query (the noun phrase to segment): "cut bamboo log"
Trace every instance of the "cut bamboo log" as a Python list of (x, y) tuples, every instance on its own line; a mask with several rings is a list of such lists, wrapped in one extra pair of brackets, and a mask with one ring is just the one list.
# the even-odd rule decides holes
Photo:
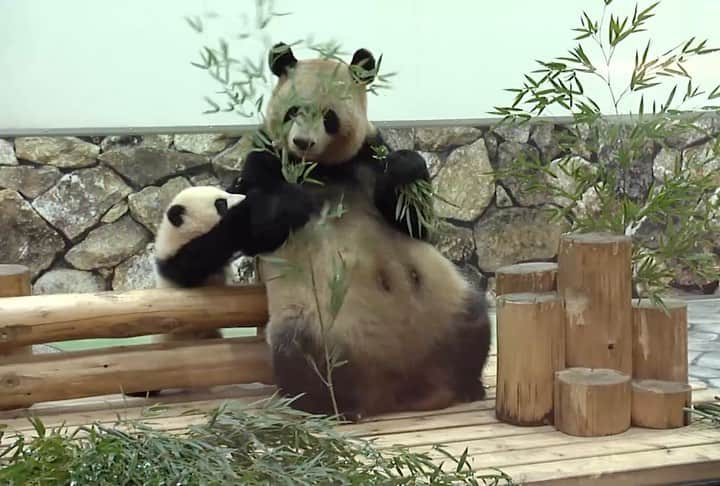
[(577, 436), (600, 436), (617, 434), (626, 431), (631, 426), (631, 381), (630, 376), (615, 370), (582, 368), (575, 367), (556, 372), (555, 389), (554, 427), (564, 433)]
[(633, 378), (637, 380), (650, 379), (684, 383), (688, 383), (688, 336), (687, 305), (683, 301), (671, 299), (664, 299), (668, 314), (658, 305), (647, 299), (632, 301), (633, 319)]
[(0, 299), (0, 352), (25, 345), (89, 338), (115, 338), (167, 333), (171, 331), (202, 330), (226, 327), (246, 327), (265, 326), (268, 317), (266, 293), (263, 286), (250, 285), (233, 287), (208, 287), (188, 289), (147, 289), (122, 292), (108, 292), (77, 294), (60, 294)]
[(565, 301), (566, 319), (566, 366), (571, 367), (605, 368), (617, 370), (632, 376), (631, 243), (630, 237), (599, 233), (564, 235), (560, 238), (558, 273), (558, 292)]
[(553, 423), (553, 387), (555, 372), (565, 368), (565, 334), (564, 311), (561, 298), (554, 292), (542, 293), (511, 293), (497, 297), (497, 368), (496, 415), (499, 420), (516, 425), (540, 425)]
[(632, 380), (632, 425), (646, 428), (663, 429), (683, 427), (689, 423), (689, 414), (684, 408), (691, 406), (691, 396), (692, 390), (690, 385), (684, 382), (677, 382), (661, 380)]
[(22, 399), (36, 402), (60, 400), (126, 392), (139, 392), (144, 390), (182, 388), (204, 388), (214, 386), (256, 382), (272, 384), (272, 368), (270, 351), (266, 343), (256, 337), (246, 338), (227, 338), (189, 343), (181, 342), (128, 346), (88, 351), (38, 355), (22, 360), (17, 358), (0, 366), (0, 408), (7, 408)]
[(550, 262), (529, 262), (502, 267), (496, 270), (495, 274), (496, 280), (496, 287), (495, 292), (497, 296), (512, 293), (524, 293), (528, 292), (537, 293), (552, 292), (557, 290), (557, 276), (558, 264)]

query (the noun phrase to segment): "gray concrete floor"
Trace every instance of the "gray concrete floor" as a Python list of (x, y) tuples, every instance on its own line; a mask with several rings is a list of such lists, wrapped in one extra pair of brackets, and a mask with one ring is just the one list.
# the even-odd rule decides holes
[(688, 357), (690, 365), (689, 372), (691, 379), (705, 382), (709, 387), (720, 388), (720, 298), (686, 298), (688, 305)]

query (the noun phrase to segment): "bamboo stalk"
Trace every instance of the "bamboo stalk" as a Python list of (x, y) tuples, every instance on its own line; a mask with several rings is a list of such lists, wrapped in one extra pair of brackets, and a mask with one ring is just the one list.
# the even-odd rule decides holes
[(106, 292), (79, 294), (58, 294), (0, 299), (0, 352), (26, 345), (90, 338), (115, 338), (167, 333), (171, 331), (202, 330), (230, 327), (247, 327), (264, 326), (268, 320), (267, 301), (264, 286), (250, 285), (234, 287), (209, 287), (189, 289), (147, 289), (122, 292)]

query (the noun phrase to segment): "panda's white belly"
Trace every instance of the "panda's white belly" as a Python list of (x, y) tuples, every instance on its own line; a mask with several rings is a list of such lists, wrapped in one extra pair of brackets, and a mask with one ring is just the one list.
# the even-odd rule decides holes
[[(408, 237), (388, 227), (373, 207), (366, 207), (356, 201), (340, 219), (327, 219), (324, 225), (310, 224), (270, 257), (260, 259), (259, 275), (267, 287), (271, 326), (282, 326), (291, 317), (300, 317), (319, 338), (323, 327), (329, 340), (352, 348), (354, 355), (411, 365), (413, 360), (398, 359), (411, 353), (424, 354), (435, 342), (444, 337), (463, 309), (468, 285), (451, 262), (445, 258), (431, 245)], [(332, 311), (333, 302), (343, 302), (335, 316)], [(342, 297), (343, 283), (347, 291)]]

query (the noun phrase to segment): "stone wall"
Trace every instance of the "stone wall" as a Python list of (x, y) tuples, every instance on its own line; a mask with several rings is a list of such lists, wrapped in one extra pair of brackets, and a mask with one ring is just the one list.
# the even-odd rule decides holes
[[(228, 185), (238, 173), (248, 145), (246, 138), (216, 134), (85, 137), (30, 137), (0, 140), (0, 262), (27, 264), (32, 270), (35, 293), (80, 292), (145, 288), (152, 285), (151, 251), (157, 223), (172, 196), (186, 186), (204, 184)], [(447, 231), (437, 246), (484, 288), (492, 284), (492, 275), (500, 266), (528, 260), (554, 260), (559, 236), (567, 227), (562, 223), (549, 224), (542, 208), (554, 201), (528, 194), (516, 180), (506, 179), (496, 183), (488, 173), (508, 166), (520, 152), (534, 152), (549, 162), (560, 155), (558, 136), (563, 127), (544, 123), (532, 127), (491, 129), (470, 127), (383, 129), (386, 139), (395, 148), (413, 148), (420, 151), (428, 162), (437, 191), (460, 208), (438, 202), (438, 210), (445, 219)], [(647, 164), (631, 176), (633, 183), (652, 180), (675, 155), (707, 150), (712, 141), (691, 134), (668, 141), (666, 149), (650, 154)], [(237, 261), (240, 280), (253, 277), (251, 262), (244, 259)]]

